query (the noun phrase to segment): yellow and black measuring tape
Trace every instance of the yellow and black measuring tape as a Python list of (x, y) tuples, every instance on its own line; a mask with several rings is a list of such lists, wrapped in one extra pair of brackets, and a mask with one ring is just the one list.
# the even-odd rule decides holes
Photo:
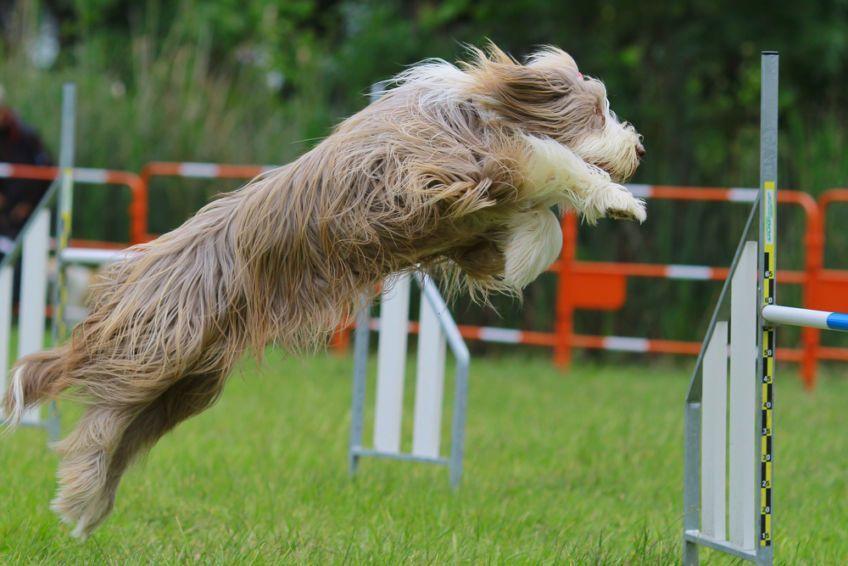
[[(760, 547), (770, 546), (772, 541), (772, 508), (773, 392), (776, 344), (774, 327), (763, 325), (762, 332), (762, 355), (760, 436), (761, 440), (760, 507)], [(766, 181), (764, 185), (763, 251), (763, 305), (775, 304), (776, 247), (775, 242), (776, 192), (775, 181)]]

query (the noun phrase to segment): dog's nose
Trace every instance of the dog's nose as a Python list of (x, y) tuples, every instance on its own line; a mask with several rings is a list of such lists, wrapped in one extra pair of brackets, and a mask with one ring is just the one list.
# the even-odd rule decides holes
[(639, 159), (643, 158), (646, 152), (645, 148), (644, 147), (641, 143), (637, 143), (636, 146), (636, 153)]

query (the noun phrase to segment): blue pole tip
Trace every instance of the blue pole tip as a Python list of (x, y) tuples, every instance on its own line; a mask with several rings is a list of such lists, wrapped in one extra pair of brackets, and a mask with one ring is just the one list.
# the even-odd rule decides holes
[(829, 315), (826, 320), (826, 323), (829, 329), (837, 330), (848, 331), (848, 314), (834, 312)]

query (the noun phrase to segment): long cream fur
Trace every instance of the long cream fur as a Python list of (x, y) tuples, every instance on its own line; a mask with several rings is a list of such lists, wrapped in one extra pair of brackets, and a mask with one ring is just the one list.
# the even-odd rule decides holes
[(310, 351), (323, 344), (332, 331), (350, 318), (356, 299), (392, 273), (414, 269), (438, 271), (447, 287), (468, 289), (479, 297), (498, 291), (515, 292), (538, 276), (557, 255), (562, 241), (553, 208), (578, 210), (589, 223), (607, 215), (644, 221), (644, 205), (619, 184), (635, 171), (643, 150), (637, 132), (611, 114), (602, 82), (581, 75), (572, 58), (558, 48), (543, 48), (522, 65), (491, 45), (487, 52), (472, 50), (471, 61), (458, 66), (431, 60), (401, 73), (385, 96), (340, 124), (328, 138), (298, 159), (210, 203), (177, 229), (135, 249), (136, 253), (108, 268), (94, 290), (90, 312), (65, 346), (22, 358), (16, 366), (14, 383), (5, 400), (6, 414), (17, 418), (24, 409), (70, 389), (88, 408), (74, 430), (56, 448), (61, 456), (58, 493), (51, 507), (84, 538), (110, 513), (120, 479), (129, 464), (181, 421), (215, 403), (234, 364), (247, 349), (258, 353), (271, 341), (293, 352)]

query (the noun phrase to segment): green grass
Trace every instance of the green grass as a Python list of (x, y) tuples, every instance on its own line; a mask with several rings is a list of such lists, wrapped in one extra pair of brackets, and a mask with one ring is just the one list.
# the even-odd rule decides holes
[[(679, 560), (681, 520), (682, 437), (682, 401), (687, 385), (688, 364), (681, 369), (659, 365), (578, 366), (568, 377), (556, 373), (545, 359), (515, 357), (475, 359), (472, 366), (464, 484), (456, 494), (449, 489), (446, 470), (409, 463), (365, 460), (355, 481), (348, 478), (346, 454), (349, 417), (351, 361), (330, 356), (295, 361), (272, 354), (261, 372), (249, 366), (232, 380), (220, 404), (165, 438), (124, 480), (113, 516), (85, 543), (72, 540), (47, 508), (54, 486), (55, 456), (45, 449), (43, 431), (25, 430), (0, 438), (0, 563), (177, 563), (181, 562), (242, 563), (338, 562), (671, 564)], [(848, 509), (845, 505), (848, 446), (843, 409), (848, 403), (848, 381), (834, 374), (823, 379), (816, 393), (804, 394), (789, 370), (778, 374), (775, 510), (779, 563), (842, 564), (848, 556)], [(714, 553), (702, 551), (709, 564), (732, 563)], [(64, 407), (66, 428), (75, 408)]]

